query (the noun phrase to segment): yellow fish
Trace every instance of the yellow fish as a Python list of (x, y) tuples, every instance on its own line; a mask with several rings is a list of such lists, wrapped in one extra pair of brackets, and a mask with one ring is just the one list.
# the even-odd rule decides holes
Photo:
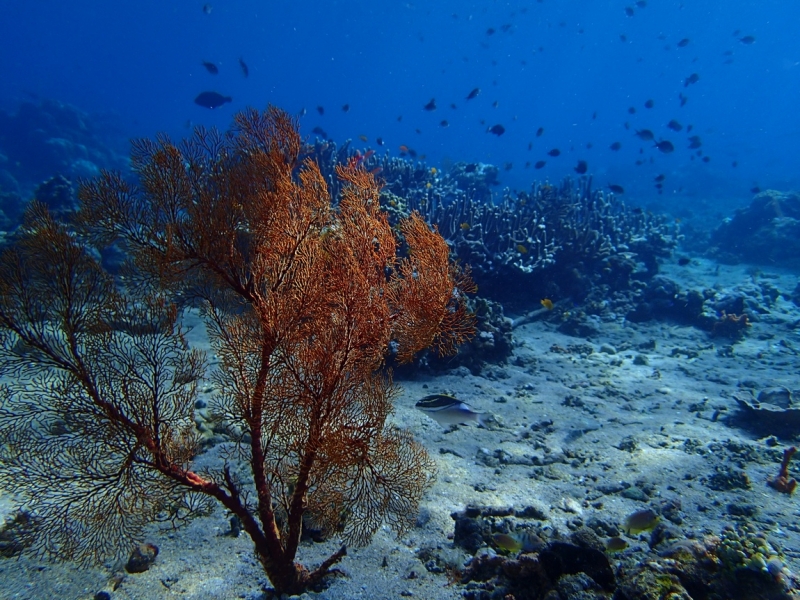
[(460, 228), (464, 231), (468, 231), (471, 227), (469, 223), (465, 222), (464, 222), (460, 224)]
[(517, 251), (521, 254), (527, 254), (528, 251), (526, 246), (522, 244), (518, 244), (516, 247)]
[(554, 306), (554, 303), (549, 298), (545, 298), (540, 301), (541, 305), (548, 310), (553, 310)]

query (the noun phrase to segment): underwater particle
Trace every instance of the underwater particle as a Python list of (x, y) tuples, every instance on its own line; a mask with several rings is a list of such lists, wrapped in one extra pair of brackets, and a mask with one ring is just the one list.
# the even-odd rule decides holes
[(584, 160), (579, 160), (578, 163), (574, 169), (576, 173), (580, 174), (584, 174), (586, 173), (588, 169), (588, 165), (586, 161)]
[(648, 129), (643, 129), (641, 130), (636, 130), (635, 135), (644, 141), (650, 141), (654, 140), (654, 135), (652, 131)]
[(477, 87), (473, 89), (472, 89), (466, 97), (465, 100), (470, 100), (475, 98), (480, 94), (481, 90), (481, 89)]
[(677, 44), (678, 47), (685, 47), (690, 43), (690, 39), (688, 38), (682, 38)]
[(610, 191), (616, 194), (624, 194), (625, 192), (623, 187), (619, 185), (615, 184), (608, 184), (608, 187)]
[(473, 421), (481, 425), (483, 413), (474, 411), (470, 406), (452, 396), (441, 394), (434, 394), (425, 397), (416, 403), (415, 407), (437, 422), (443, 427), (448, 427), (452, 425), (464, 424)]
[(429, 111), (433, 111), (437, 108), (435, 100), (435, 98), (431, 98), (431, 99), (425, 106), (424, 104), (423, 110)]
[(211, 4), (204, 4), (202, 9), (203, 11), (206, 15), (210, 15), (212, 12), (213, 8)]
[(674, 151), (674, 146), (669, 140), (663, 140), (658, 142), (653, 146), (663, 153), (670, 153)]
[(534, 167), (535, 169), (539, 169), (543, 168), (546, 164), (546, 161), (542, 160), (535, 162)]
[(214, 91), (206, 91), (199, 94), (194, 101), (198, 105), (210, 109), (214, 109), (232, 101), (232, 97), (228, 96), (224, 96)]
[(549, 311), (554, 309), (554, 304), (552, 300), (548, 298), (543, 298), (545, 299), (540, 300), (540, 304)]
[(215, 75), (219, 73), (219, 70), (216, 64), (206, 61), (202, 61), (201, 63), (206, 69), (209, 73)]
[(619, 141), (614, 141), (609, 147), (609, 149), (613, 151), (617, 151), (621, 149), (622, 145)]
[(341, 107), (342, 109), (342, 111), (346, 113), (349, 112), (350, 108), (350, 106), (349, 104), (345, 104)]
[(687, 87), (699, 81), (700, 77), (698, 73), (692, 73), (691, 75), (687, 77), (684, 81), (684, 87)]
[(755, 36), (749, 35), (748, 35), (739, 39), (740, 43), (747, 45), (753, 44), (756, 40)]
[(449, 127), (449, 122), (446, 120), (442, 120), (439, 125), (444, 128)]
[(650, 508), (645, 508), (634, 512), (627, 517), (624, 523), (623, 528), (628, 535), (635, 535), (642, 532), (651, 530), (659, 523), (659, 516)]
[(324, 115), (325, 111), (324, 107), (320, 105), (321, 106), (317, 106), (316, 109), (319, 115)]
[(674, 119), (672, 119), (667, 123), (667, 127), (672, 130), (677, 132), (682, 130), (684, 128), (683, 127), (680, 122)]
[(240, 57), (238, 61), (243, 75), (246, 78), (250, 77), (249, 76), (249, 69), (243, 58)]
[(628, 547), (627, 541), (622, 538), (618, 536), (610, 538), (606, 540), (605, 546), (608, 553), (613, 553), (620, 552), (624, 550)]
[(500, 136), (504, 134), (506, 130), (505, 129), (503, 125), (499, 124), (495, 124), (487, 129), (487, 132), (491, 133), (495, 135)]
[(650, 109), (654, 107), (654, 102), (652, 99), (648, 99), (644, 104), (645, 108), (646, 108)]
[(556, 148), (549, 150), (547, 154), (552, 157), (558, 157), (561, 153), (559, 149)]
[(522, 244), (517, 244), (516, 249), (518, 253), (523, 254), (523, 255), (528, 253), (528, 250), (526, 246)]
[(536, 132), (536, 137), (540, 137), (542, 136), (544, 132), (544, 128), (543, 127), (539, 127)]

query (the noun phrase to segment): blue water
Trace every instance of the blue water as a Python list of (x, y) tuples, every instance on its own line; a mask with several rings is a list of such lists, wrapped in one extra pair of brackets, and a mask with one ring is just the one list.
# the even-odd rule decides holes
[[(304, 135), (320, 125), (337, 144), (352, 138), (358, 147), (398, 153), (400, 144), (414, 149), (429, 165), (441, 167), (456, 161), (487, 161), (502, 167), (502, 184), (526, 189), (534, 179), (562, 179), (583, 159), (598, 185), (613, 183), (624, 186), (632, 202), (664, 206), (711, 198), (723, 205), (749, 202), (751, 187), (800, 188), (797, 145), (800, 140), (800, 46), (797, 35), (800, 5), (782, 0), (648, 0), (643, 8), (631, 1), (551, 0), (520, 2), (427, 2), (363, 1), (271, 2), (210, 0), (210, 15), (201, 0), (116, 2), (80, 0), (68, 2), (3, 0), (0, 4), (0, 107), (10, 111), (30, 98), (52, 98), (113, 121), (124, 136), (152, 136), (160, 130), (180, 139), (197, 123), (227, 128), (235, 111), (272, 103), (299, 115)], [(233, 102), (213, 111), (193, 104), (194, 97), (204, 90), (232, 96)], [(633, 135), (644, 127), (674, 144), (676, 151), (667, 155)], [(687, 148), (689, 135), (701, 135), (704, 161)], [(666, 174), (663, 196), (653, 187), (653, 176)], [(204, 60), (218, 64), (219, 75), (210, 75), (200, 63)], [(486, 132), (496, 123), (506, 127), (501, 137)], [(680, 133), (665, 127), (671, 118), (684, 125)], [(468, 101), (464, 97), (475, 87), (482, 88), (479, 97)], [(237, 61), (243, 58), (250, 74), (245, 79)], [(700, 81), (686, 87), (683, 82), (694, 72)], [(622, 142), (620, 152), (608, 150), (614, 141)], [(434, 97), (437, 110), (422, 109)], [(538, 171), (532, 165), (541, 159), (547, 164)], [(556, 147), (562, 154), (555, 158), (546, 154)], [(679, 93), (689, 98), (680, 108)], [(751, 45), (739, 40), (754, 35)]]

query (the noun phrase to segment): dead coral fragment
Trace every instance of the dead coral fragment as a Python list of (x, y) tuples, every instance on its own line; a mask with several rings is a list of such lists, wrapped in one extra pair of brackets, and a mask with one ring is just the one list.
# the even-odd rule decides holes
[(789, 478), (788, 466), (793, 456), (797, 451), (796, 447), (792, 446), (784, 451), (783, 459), (777, 477), (767, 479), (767, 484), (781, 493), (792, 494), (797, 486), (797, 481), (793, 478)]

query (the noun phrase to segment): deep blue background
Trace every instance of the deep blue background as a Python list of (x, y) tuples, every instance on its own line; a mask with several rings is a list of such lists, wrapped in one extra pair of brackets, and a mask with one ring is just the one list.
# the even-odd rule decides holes
[[(524, 189), (535, 179), (561, 179), (583, 158), (599, 184), (616, 183), (625, 186), (632, 201), (653, 206), (713, 199), (721, 208), (749, 201), (751, 187), (799, 188), (800, 94), (800, 5), (786, 0), (648, 0), (642, 9), (632, 1), (566, 0), (503, 2), (353, 0), (304, 2), (210, 0), (211, 14), (203, 12), (204, 1), (0, 0), (0, 107), (13, 111), (21, 100), (37, 97), (60, 99), (95, 114), (111, 116), (125, 136), (150, 136), (162, 130), (179, 139), (194, 123), (227, 128), (235, 110), (274, 103), (294, 113), (307, 109), (301, 123), (305, 135), (318, 124), (338, 143), (351, 137), (359, 147), (373, 146), (380, 135), (394, 154), (402, 143), (425, 155), (427, 164), (441, 167), (449, 161), (485, 161), (513, 167), (502, 173), (502, 183)], [(632, 135), (636, 128), (648, 128), (676, 145), (676, 151), (666, 156)], [(702, 137), (706, 164), (688, 150), (686, 129), (678, 134), (665, 127), (673, 117)], [(233, 96), (234, 102), (213, 111), (194, 105), (193, 98), (206, 89)], [(657, 197), (652, 178), (661, 172), (667, 176), (664, 195)], [(221, 72), (214, 77), (201, 66), (202, 59), (218, 63)], [(497, 122), (507, 129), (500, 138), (485, 131)], [(237, 62), (241, 56), (249, 66), (251, 76), (244, 78)], [(684, 79), (696, 71), (700, 82), (685, 88)], [(434, 97), (439, 109), (428, 113), (421, 107)], [(524, 165), (546, 159), (546, 167), (538, 171)], [(476, 86), (483, 92), (467, 103), (465, 97)], [(623, 143), (621, 152), (607, 150), (614, 140)], [(552, 147), (562, 150), (558, 159), (545, 155)], [(748, 34), (757, 37), (749, 46), (738, 40)], [(690, 99), (679, 108), (679, 92)], [(676, 45), (683, 37), (691, 40), (685, 48)], [(625, 6), (634, 6), (634, 16), (626, 16)], [(655, 100), (654, 109), (643, 107), (647, 99)]]

